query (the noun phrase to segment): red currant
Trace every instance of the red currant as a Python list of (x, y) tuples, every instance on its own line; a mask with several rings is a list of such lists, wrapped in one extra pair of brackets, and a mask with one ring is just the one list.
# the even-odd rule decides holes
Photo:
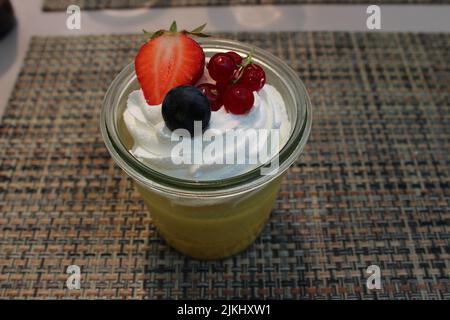
[(266, 76), (264, 70), (258, 65), (253, 63), (246, 66), (242, 74), (242, 76), (239, 82), (240, 83), (245, 86), (254, 91), (259, 91), (264, 85), (266, 81)]
[(227, 52), (227, 54), (231, 56), (235, 62), (237, 66), (241, 64), (243, 59), (238, 53), (231, 51)]
[(228, 82), (223, 83), (221, 82), (217, 82), (216, 85), (217, 90), (218, 88), (219, 94), (223, 96), (226, 91), (232, 84)]
[(253, 106), (254, 102), (254, 97), (253, 92), (246, 87), (240, 84), (236, 84), (229, 87), (226, 91), (223, 98), (224, 100), (224, 106), (227, 111), (236, 114), (244, 114), (248, 112)]
[(209, 102), (211, 109), (211, 111), (215, 111), (219, 110), (222, 106), (223, 104), (222, 95), (219, 94), (219, 91), (215, 85), (208, 83), (204, 83), (197, 85), (197, 87), (207, 98)]
[(234, 75), (237, 68), (237, 66), (235, 62), (231, 56), (225, 53), (218, 53), (211, 57), (207, 66), (209, 74), (212, 78), (218, 82), (226, 82), (233, 78)]

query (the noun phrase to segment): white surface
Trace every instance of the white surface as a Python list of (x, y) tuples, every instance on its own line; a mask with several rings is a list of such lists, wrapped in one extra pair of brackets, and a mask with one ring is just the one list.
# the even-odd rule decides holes
[[(341, 31), (366, 31), (366, 5), (320, 5), (266, 6), (205, 7), (165, 8), (122, 10), (82, 11), (81, 30), (68, 30), (65, 23), (67, 16), (65, 12), (53, 12), (49, 13), (41, 11), (41, 1), (33, 0), (12, 0), (18, 22), (16, 29), (0, 42), (0, 115), (2, 114), (27, 49), (29, 40), (32, 35), (70, 35), (93, 34), (136, 33), (143, 29), (152, 30), (167, 26), (175, 19), (182, 28), (191, 28), (204, 22), (208, 23), (207, 30), (211, 32), (216, 31), (305, 31), (318, 30)], [(382, 31), (450, 32), (450, 6), (446, 5), (386, 5), (381, 7)]]

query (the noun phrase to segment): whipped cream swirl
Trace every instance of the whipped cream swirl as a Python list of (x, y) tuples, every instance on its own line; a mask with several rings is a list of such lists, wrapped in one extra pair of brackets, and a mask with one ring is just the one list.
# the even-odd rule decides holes
[[(198, 181), (217, 180), (232, 177), (247, 172), (257, 167), (262, 163), (252, 164), (247, 161), (243, 164), (227, 164), (225, 160), (199, 163), (180, 163), (174, 160), (172, 153), (173, 149), (181, 140), (173, 140), (172, 131), (166, 127), (162, 116), (161, 105), (148, 105), (141, 89), (130, 93), (123, 116), (127, 128), (134, 141), (133, 147), (130, 151), (136, 158), (155, 170), (173, 177)], [(257, 151), (259, 143), (249, 143), (248, 139), (237, 139), (237, 143), (229, 144), (225, 143), (226, 132), (230, 130), (265, 129), (269, 131), (273, 129), (278, 130), (279, 141), (278, 145), (280, 150), (289, 138), (291, 126), (287, 114), (284, 102), (280, 94), (273, 86), (266, 84), (260, 91), (254, 93), (255, 102), (251, 110), (246, 115), (235, 115), (226, 111), (224, 107), (215, 112), (211, 112), (211, 117), (208, 130), (214, 137), (222, 136), (224, 141), (222, 151), (213, 156), (224, 159), (231, 152), (235, 155), (246, 150), (246, 158), (250, 157), (251, 153)], [(203, 151), (208, 147), (209, 143), (216, 141), (213, 137), (208, 143), (201, 134), (182, 138), (195, 145), (194, 139), (198, 139)], [(209, 82), (214, 83), (206, 71), (199, 83)], [(198, 149), (193, 148), (192, 153), (198, 152)]]

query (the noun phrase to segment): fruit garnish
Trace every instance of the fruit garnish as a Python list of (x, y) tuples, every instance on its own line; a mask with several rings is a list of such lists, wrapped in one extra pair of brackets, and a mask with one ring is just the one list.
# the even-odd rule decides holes
[(182, 85), (193, 85), (199, 80), (203, 73), (205, 61), (205, 57), (202, 47), (190, 36), (207, 36), (202, 32), (205, 24), (191, 31), (177, 31), (177, 26), (174, 20), (169, 30), (159, 30), (152, 34), (144, 31), (145, 35), (151, 37), (146, 43), (142, 45), (135, 59), (135, 69), (137, 76), (145, 97), (148, 104), (153, 105), (160, 105), (168, 91), (177, 86)]
[(216, 111), (220, 109), (222, 107), (223, 103), (222, 96), (219, 92), (218, 88), (214, 85), (210, 83), (204, 83), (197, 85), (197, 87), (207, 98), (209, 102), (211, 109), (211, 111)]
[(239, 83), (243, 84), (245, 86), (254, 91), (258, 91), (263, 88), (264, 85), (266, 81), (266, 76), (264, 70), (258, 65), (253, 63), (249, 63), (243, 70), (242, 75), (239, 81)]
[(223, 99), (224, 101), (224, 106), (227, 111), (236, 114), (244, 114), (248, 112), (253, 106), (254, 102), (254, 98), (253, 91), (241, 84), (234, 84), (225, 91)]
[(225, 53), (231, 56), (235, 62), (237, 66), (241, 65), (241, 64), (243, 60), (243, 58), (237, 53), (232, 51), (228, 51), (230, 52)]
[[(262, 86), (257, 90), (253, 89), (253, 87), (256, 87), (255, 82), (254, 80), (250, 81), (251, 85), (249, 89), (257, 91), (262, 88), (264, 84), (266, 79), (264, 70), (253, 62), (253, 57), (254, 49), (251, 49), (251, 50), (245, 58), (244, 58), (239, 66), (238, 70), (236, 71), (235, 76), (233, 80), (233, 84), (240, 83), (245, 71), (249, 66), (253, 65), (257, 66), (258, 72), (259, 77), (255, 77), (259, 79), (260, 79), (264, 78), (264, 82)], [(247, 85), (247, 81), (242, 84)], [(252, 67), (249, 71), (253, 69)], [(250, 79), (246, 79), (246, 81), (248, 80)]]
[(217, 88), (220, 95), (223, 96), (223, 95), (226, 91), (232, 84), (231, 80), (230, 82), (219, 83), (218, 81), (216, 84), (216, 88)]
[(219, 82), (224, 83), (232, 79), (238, 67), (233, 57), (226, 53), (218, 53), (213, 55), (209, 61), (207, 67), (209, 74), (215, 81)]
[[(223, 100), (226, 111), (235, 114), (246, 114), (253, 106), (254, 100), (253, 91), (258, 91), (263, 88), (266, 81), (266, 76), (264, 70), (260, 66), (253, 62), (253, 48), (244, 59), (236, 52), (219, 53), (214, 55), (210, 60), (207, 67), (210, 75), (216, 82), (215, 87), (218, 93), (217, 99), (214, 95), (214, 102), (209, 98), (211, 104), (214, 104), (213, 111), (219, 102)], [(208, 95), (205, 90), (205, 94)]]
[(185, 129), (189, 131), (192, 137), (194, 134), (194, 121), (202, 121), (202, 131), (206, 129), (209, 123), (211, 115), (211, 110), (209, 102), (206, 96), (196, 87), (189, 85), (182, 85), (171, 89), (166, 95), (162, 104), (162, 115), (166, 125), (170, 130)]

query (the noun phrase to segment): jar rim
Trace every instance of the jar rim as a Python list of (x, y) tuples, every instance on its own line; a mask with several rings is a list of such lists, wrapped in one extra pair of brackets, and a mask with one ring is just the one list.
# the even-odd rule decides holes
[(199, 39), (200, 44), (204, 50), (219, 52), (235, 51), (248, 52), (253, 48), (255, 61), (259, 61), (272, 68), (273, 72), (282, 80), (292, 95), (295, 105), (295, 121), (290, 137), (278, 153), (279, 165), (272, 174), (261, 175), (261, 169), (268, 164), (263, 164), (247, 172), (231, 177), (218, 180), (205, 180), (199, 181), (176, 178), (159, 172), (147, 166), (132, 155), (123, 144), (119, 136), (117, 125), (119, 116), (117, 110), (123, 94), (135, 79), (134, 62), (130, 63), (118, 74), (109, 87), (103, 100), (100, 121), (101, 133), (105, 144), (114, 161), (130, 176), (136, 181), (145, 186), (161, 192), (189, 196), (225, 196), (251, 190), (271, 181), (286, 171), (302, 152), (310, 133), (312, 118), (312, 106), (306, 88), (295, 71), (282, 60), (265, 50), (236, 41), (216, 38)]

